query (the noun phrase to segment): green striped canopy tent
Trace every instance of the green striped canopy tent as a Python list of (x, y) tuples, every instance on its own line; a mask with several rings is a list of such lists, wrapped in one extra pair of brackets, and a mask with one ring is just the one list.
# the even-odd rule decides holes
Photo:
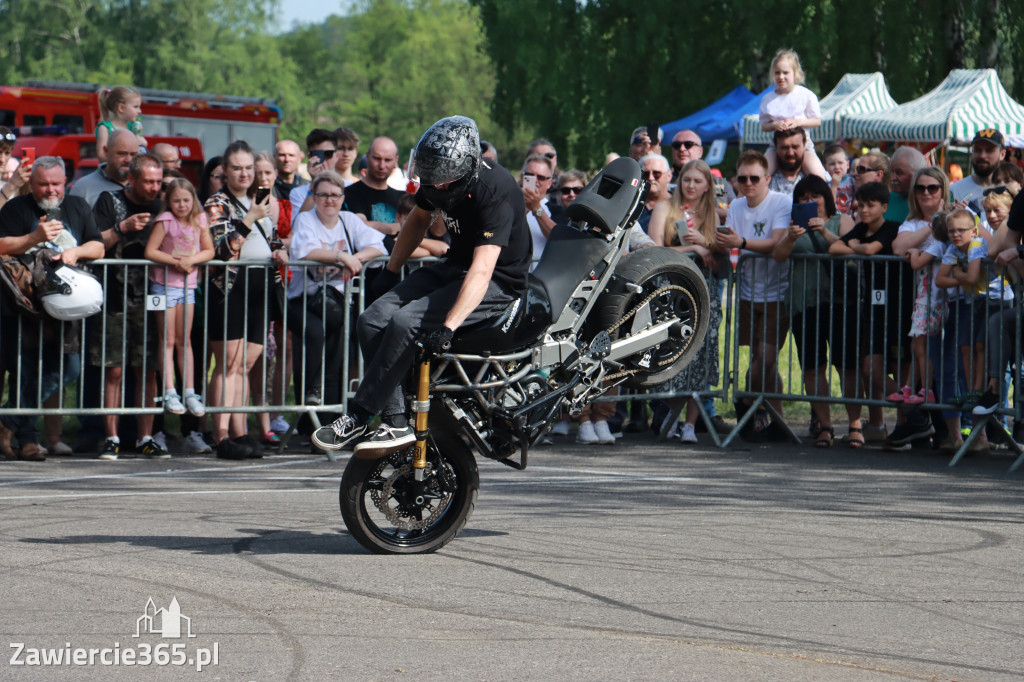
[(995, 128), (1007, 135), (1024, 134), (1024, 108), (1008, 95), (994, 69), (978, 70), (954, 70), (933, 90), (919, 98), (903, 104), (892, 110), (847, 116), (842, 125), (845, 137), (879, 141), (934, 142), (958, 141), (969, 143), (978, 131), (987, 128)]
[[(867, 74), (845, 74), (829, 94), (819, 102), (822, 123), (820, 127), (809, 130), (812, 139), (818, 142), (835, 140), (843, 136), (843, 120), (848, 115), (894, 109), (898, 106), (886, 87), (883, 75), (878, 72)], [(763, 131), (757, 114), (745, 116), (743, 124), (743, 140), (744, 144), (766, 145), (771, 142), (772, 134)]]

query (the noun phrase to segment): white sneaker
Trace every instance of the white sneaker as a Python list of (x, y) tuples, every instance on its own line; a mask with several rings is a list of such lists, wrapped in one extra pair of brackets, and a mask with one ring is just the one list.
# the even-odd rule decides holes
[(593, 423), (593, 429), (597, 438), (599, 443), (604, 444), (615, 444), (615, 438), (611, 433), (606, 420), (600, 420)]
[(549, 435), (554, 436), (560, 436), (564, 437), (569, 435), (570, 430), (568, 421), (561, 421), (550, 431)]
[(594, 426), (592, 422), (588, 421), (581, 423), (577, 432), (576, 443), (581, 444), (596, 444), (600, 442)]
[(683, 423), (681, 428), (678, 432), (678, 436), (683, 443), (697, 443), (698, 439), (695, 433), (694, 425), (687, 423)]
[(197, 431), (192, 431), (183, 441), (182, 449), (187, 453), (194, 454), (208, 454), (213, 452), (211, 446), (203, 439), (202, 434)]
[(185, 406), (190, 414), (197, 417), (201, 417), (205, 415), (205, 408), (199, 395), (193, 393), (185, 395)]
[(277, 415), (270, 423), (271, 430), (279, 434), (288, 432), (290, 428), (289, 424), (281, 415)]
[(176, 391), (166, 391), (163, 397), (163, 404), (166, 411), (172, 414), (180, 415), (185, 413), (185, 407), (182, 403), (180, 397)]
[(73, 449), (62, 441), (58, 441), (58, 442), (50, 444), (49, 450), (49, 454), (64, 456), (68, 456), (73, 454)]

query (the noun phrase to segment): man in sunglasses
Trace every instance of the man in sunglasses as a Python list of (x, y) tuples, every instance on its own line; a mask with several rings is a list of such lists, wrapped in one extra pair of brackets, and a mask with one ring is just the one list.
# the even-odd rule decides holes
[(972, 141), (971, 154), (972, 174), (952, 184), (950, 190), (954, 201), (966, 200), (968, 207), (986, 223), (981, 203), (984, 190), (992, 185), (991, 176), (996, 167), (1006, 154), (1004, 138), (1001, 132), (992, 128), (987, 128), (977, 132)]
[(533, 244), (532, 257), (535, 263), (542, 255), (547, 239), (556, 224), (548, 207), (548, 191), (553, 183), (553, 166), (551, 160), (541, 154), (530, 154), (524, 163), (521, 180), (522, 193), (526, 207), (526, 217), (531, 233)]
[[(782, 385), (777, 368), (778, 352), (788, 333), (788, 316), (780, 309), (789, 286), (789, 263), (777, 263), (771, 258), (750, 258), (751, 255), (771, 254), (777, 242), (786, 237), (791, 222), (792, 196), (769, 190), (767, 173), (769, 164), (762, 153), (749, 149), (738, 158), (736, 178), (741, 194), (730, 206), (725, 228), (716, 233), (716, 245), (726, 249), (740, 248), (748, 257), (741, 261), (738, 271), (739, 299), (739, 328), (737, 344), (750, 346), (751, 359), (749, 373), (750, 391), (769, 392)], [(750, 403), (742, 402), (737, 405), (737, 417), (742, 417)], [(756, 424), (753, 430), (760, 438), (769, 424)], [(781, 416), (781, 401), (772, 400), (772, 405)]]
[[(700, 136), (692, 130), (683, 130), (675, 135), (671, 144), (672, 150), (672, 177), (671, 184), (677, 183), (679, 174), (683, 166), (690, 161), (701, 159), (703, 155), (703, 148)], [(736, 198), (736, 194), (730, 183), (720, 176), (713, 176), (716, 204), (716, 211), (721, 219), (725, 219), (730, 203)]]
[(640, 159), (643, 179), (647, 181), (650, 185), (646, 199), (645, 206), (637, 221), (646, 234), (654, 207), (659, 202), (668, 198), (670, 194), (668, 187), (671, 176), (671, 170), (668, 160), (659, 153), (650, 153)]
[[(321, 172), (329, 170), (334, 171), (338, 160), (337, 151), (337, 139), (333, 131), (318, 128), (313, 130), (306, 136), (307, 158), (307, 170), (311, 179)], [(310, 185), (295, 186), (289, 193), (289, 200), (292, 206), (292, 219), (293, 225), (299, 213), (312, 207), (312, 199), (309, 195)]]

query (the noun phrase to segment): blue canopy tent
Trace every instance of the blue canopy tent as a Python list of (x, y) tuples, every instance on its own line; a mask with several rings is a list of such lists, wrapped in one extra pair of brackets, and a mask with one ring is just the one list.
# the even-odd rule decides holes
[(730, 139), (738, 137), (740, 131), (736, 129), (730, 133), (722, 134), (725, 129), (731, 127), (725, 123), (733, 120), (736, 111), (742, 108), (745, 112), (753, 100), (753, 111), (758, 111), (760, 96), (753, 93), (746, 87), (741, 85), (706, 107), (681, 119), (661, 126), (665, 136), (663, 143), (667, 145), (678, 132), (689, 129), (695, 131), (704, 142), (724, 137)]

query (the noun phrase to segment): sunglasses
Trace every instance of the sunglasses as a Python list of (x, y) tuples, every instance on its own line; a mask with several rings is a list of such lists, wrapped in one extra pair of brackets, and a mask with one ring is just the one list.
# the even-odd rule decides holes
[(918, 184), (914, 186), (915, 192), (919, 194), (938, 194), (942, 186), (938, 184), (930, 185), (924, 185)]
[(642, 173), (642, 178), (646, 180), (652, 178), (655, 180), (660, 180), (665, 172), (663, 171), (659, 171), (643, 170)]
[(4, 134), (0, 137), (0, 139), (10, 142), (14, 142), (17, 138), (14, 134), (9, 132)]
[(855, 169), (857, 174), (862, 174), (872, 172), (881, 172), (877, 169), (865, 166), (859, 165)]
[(684, 148), (688, 150), (696, 146), (702, 146), (697, 142), (688, 140), (684, 141), (673, 141), (671, 145), (674, 150), (678, 150)]
[(647, 143), (647, 139), (643, 137), (639, 136), (635, 137), (634, 137), (632, 141), (632, 145), (645, 144)]
[(974, 228), (967, 228), (963, 229), (951, 229), (947, 231), (951, 235), (960, 235), (974, 232)]
[(757, 184), (761, 180), (761, 176), (755, 175), (748, 176), (744, 175), (737, 175), (737, 182), (740, 184)]
[(570, 193), (578, 195), (585, 188), (574, 186), (568, 186), (559, 188), (559, 190), (562, 196), (568, 196)]
[(548, 159), (552, 159), (557, 157), (557, 153), (553, 152), (549, 152), (547, 153), (543, 153), (543, 156)]
[(983, 190), (983, 196), (987, 196), (991, 194), (998, 194), (1009, 193), (1010, 191), (1008, 187), (1004, 185), (1001, 185), (990, 188)]
[(535, 177), (539, 181), (543, 182), (551, 180), (551, 176), (540, 175), (533, 173), (523, 173), (524, 177)]

